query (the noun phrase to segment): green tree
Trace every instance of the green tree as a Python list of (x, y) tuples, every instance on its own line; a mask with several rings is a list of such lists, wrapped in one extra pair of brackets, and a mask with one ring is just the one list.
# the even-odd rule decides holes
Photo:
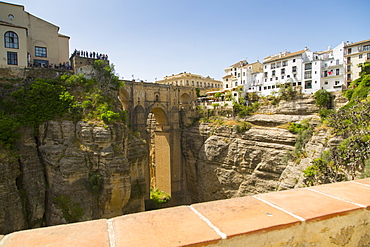
[(221, 98), (225, 95), (222, 94), (224, 93), (219, 92), (215, 93), (214, 97), (217, 98), (215, 99)]
[(25, 86), (11, 94), (15, 100), (12, 109), (17, 116), (21, 124), (26, 125), (30, 125), (36, 128), (43, 122), (53, 119), (55, 117), (61, 116), (68, 111), (68, 110), (72, 105), (74, 101), (74, 97), (68, 92), (64, 86), (60, 85), (60, 81), (54, 80), (37, 79), (37, 80)]
[(290, 84), (280, 84), (279, 86), (280, 88), (278, 94), (280, 99), (285, 100), (291, 100), (295, 98), (298, 93), (294, 87)]
[(107, 65), (105, 61), (101, 60), (95, 60), (94, 63), (93, 67), (95, 71), (95, 73), (93, 78), (97, 81), (103, 95), (107, 95), (109, 91), (114, 90), (118, 90), (120, 87), (124, 86), (124, 82), (119, 80), (118, 76), (116, 76), (113, 64)]
[(329, 92), (328, 93), (325, 89), (321, 89), (317, 91), (316, 91), (314, 95), (315, 99), (315, 104), (321, 108), (327, 108), (330, 103), (331, 99), (331, 96)]

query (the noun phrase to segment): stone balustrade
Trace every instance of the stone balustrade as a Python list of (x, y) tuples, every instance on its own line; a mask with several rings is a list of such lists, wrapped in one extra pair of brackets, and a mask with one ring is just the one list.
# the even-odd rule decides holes
[(126, 215), (110, 219), (104, 219), (35, 229), (16, 232), (0, 237), (0, 247), (41, 246), (87, 246), (91, 247), (96, 246), (116, 247), (123, 246), (262, 246), (370, 246), (370, 178), (359, 180), (318, 186), (307, 188), (282, 191), (246, 197), (209, 202)]

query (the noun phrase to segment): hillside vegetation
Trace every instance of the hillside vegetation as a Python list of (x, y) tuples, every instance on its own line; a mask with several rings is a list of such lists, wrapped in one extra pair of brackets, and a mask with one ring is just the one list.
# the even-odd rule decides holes
[(40, 124), (46, 121), (62, 117), (76, 121), (80, 120), (91, 121), (100, 121), (108, 124), (118, 121), (124, 121), (126, 117), (126, 113), (120, 110), (112, 100), (116, 98), (113, 94), (117, 94), (117, 89), (123, 85), (114, 74), (114, 69), (113, 65), (107, 66), (100, 60), (96, 60), (94, 66), (96, 72), (94, 78), (90, 79), (86, 79), (83, 75), (74, 75), (70, 76), (64, 75), (56, 79), (36, 79), (35, 81), (22, 83), (6, 82), (0, 84), (1, 89), (0, 100), (0, 145), (10, 149), (19, 135), (16, 130), (22, 126), (32, 126), (37, 131)]
[(313, 165), (304, 171), (306, 178), (305, 184), (310, 185), (348, 180), (370, 176), (370, 94), (370, 63), (364, 63), (362, 67), (361, 77), (351, 83), (350, 88), (344, 94), (350, 102), (335, 113), (321, 115), (325, 119), (324, 124), (332, 128), (332, 133), (344, 139), (338, 146), (333, 147), (330, 151), (322, 153), (321, 157), (313, 161)]

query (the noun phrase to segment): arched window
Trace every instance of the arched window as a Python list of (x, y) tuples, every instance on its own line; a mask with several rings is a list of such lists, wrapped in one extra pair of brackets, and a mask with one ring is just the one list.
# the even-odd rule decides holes
[(4, 38), (5, 47), (7, 48), (11, 48), (18, 49), (19, 47), (18, 35), (15, 33), (11, 31), (9, 31), (5, 33)]

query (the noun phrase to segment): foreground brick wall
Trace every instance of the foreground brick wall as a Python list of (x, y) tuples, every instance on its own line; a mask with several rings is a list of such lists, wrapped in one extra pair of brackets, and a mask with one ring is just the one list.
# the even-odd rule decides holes
[(270, 246), (370, 246), (370, 179), (363, 179), (354, 181), (262, 194), (251, 197), (246, 197), (202, 203), (122, 216), (106, 220), (106, 219), (29, 230), (12, 233), (3, 237), (0, 241), (0, 247), (21, 246), (104, 246), (108, 247), (123, 246)]

